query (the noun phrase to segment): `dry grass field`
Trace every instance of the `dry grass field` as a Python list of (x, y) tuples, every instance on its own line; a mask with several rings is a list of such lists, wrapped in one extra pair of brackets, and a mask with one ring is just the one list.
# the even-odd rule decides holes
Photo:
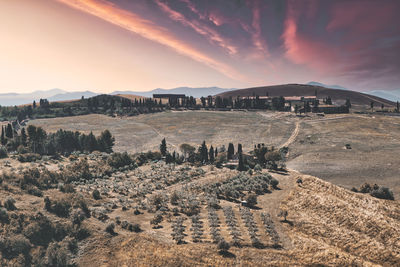
[[(251, 150), (255, 143), (263, 143), (277, 147), (286, 143), (296, 128), (296, 123), (299, 123), (298, 133), (291, 138), (289, 147), (290, 151), (287, 166), (304, 173), (316, 176), (347, 188), (358, 187), (365, 182), (374, 183), (389, 187), (394, 191), (396, 198), (400, 196), (400, 185), (398, 173), (400, 162), (398, 155), (400, 147), (400, 117), (375, 116), (351, 114), (339, 115), (329, 115), (322, 117), (315, 116), (300, 118), (288, 113), (260, 112), (251, 112), (177, 111), (143, 115), (125, 118), (113, 118), (102, 115), (91, 115), (74, 117), (34, 120), (29, 123), (44, 127), (47, 131), (55, 131), (61, 128), (86, 132), (92, 131), (97, 134), (106, 129), (110, 129), (116, 139), (115, 151), (137, 152), (157, 149), (161, 139), (166, 138), (171, 150), (178, 150), (179, 144), (186, 143), (198, 146), (204, 140), (209, 144), (227, 146), (228, 142), (242, 143), (245, 151)], [(345, 144), (350, 144), (352, 149), (345, 149)]]

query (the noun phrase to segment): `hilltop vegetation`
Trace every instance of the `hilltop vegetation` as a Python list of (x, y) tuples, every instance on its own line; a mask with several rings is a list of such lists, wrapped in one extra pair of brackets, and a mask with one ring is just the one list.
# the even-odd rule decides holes
[(119, 96), (105, 95), (100, 95), (89, 98), (71, 101), (59, 102), (50, 102), (45, 99), (41, 99), (39, 103), (34, 102), (30, 105), (9, 107), (0, 107), (0, 118), (11, 120), (17, 120), (20, 122), (28, 118), (34, 119), (41, 118), (48, 118), (83, 115), (88, 114), (103, 114), (112, 116), (117, 115), (121, 115), (132, 116), (145, 113), (159, 112), (163, 110), (163, 106), (153, 99), (147, 98), (134, 99), (134, 100)]

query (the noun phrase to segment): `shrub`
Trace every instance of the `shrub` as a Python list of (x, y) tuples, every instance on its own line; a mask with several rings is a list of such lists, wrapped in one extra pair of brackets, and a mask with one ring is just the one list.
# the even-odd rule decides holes
[(128, 153), (124, 152), (125, 153), (113, 153), (109, 158), (107, 162), (108, 164), (109, 165), (114, 168), (118, 168), (133, 164), (132, 158), (130, 157)]
[(150, 224), (154, 225), (154, 227), (158, 227), (159, 223), (161, 223), (163, 219), (162, 215), (158, 213), (157, 213), (150, 222)]
[(250, 207), (254, 207), (257, 203), (257, 195), (255, 194), (249, 194), (246, 199), (247, 203), (248, 206)]
[(394, 200), (394, 196), (393, 193), (389, 188), (385, 187), (381, 187), (378, 189), (372, 190), (371, 195), (371, 196), (382, 199)]
[(114, 223), (110, 223), (106, 226), (105, 230), (106, 232), (112, 235), (116, 234), (115, 233), (114, 228), (115, 230), (115, 225)]
[(360, 188), (359, 192), (360, 191), (362, 193), (370, 193), (372, 190), (371, 185), (368, 183), (364, 183)]
[(271, 186), (275, 189), (276, 189), (279, 183), (280, 182), (276, 179), (272, 177), (271, 176), (270, 182)]
[(18, 156), (18, 160), (23, 163), (28, 162), (34, 162), (41, 159), (41, 156), (38, 154), (31, 153), (27, 153), (25, 154), (19, 154)]
[(48, 247), (46, 251), (46, 259), (47, 265), (56, 267), (67, 266), (68, 266), (69, 259), (68, 258), (68, 254), (65, 248), (61, 246), (56, 242), (52, 242)]
[(52, 201), (46, 196), (44, 200), (45, 204), (45, 208), (46, 210), (55, 214), (60, 217), (68, 217), (70, 212), (71, 204), (69, 200), (70, 199), (65, 198), (57, 200), (54, 200)]
[(28, 239), (21, 235), (17, 235), (12, 237), (7, 238), (2, 241), (0, 239), (0, 248), (3, 257), (10, 259), (14, 258), (21, 254), (25, 256), (26, 257), (28, 256), (31, 248), (31, 244)]
[(43, 192), (35, 186), (31, 185), (30, 184), (27, 188), (27, 189), (28, 194), (35, 195), (33, 196), (41, 197), (43, 196)]
[(101, 196), (99, 190), (95, 189), (92, 193), (93, 198), (96, 200), (102, 199), (101, 198)]
[(90, 232), (88, 229), (84, 228), (80, 227), (82, 228), (80, 228), (73, 232), (73, 234), (72, 234), (75, 239), (79, 241), (83, 240), (90, 236), (91, 233)]
[(225, 241), (226, 240), (222, 240), (218, 243), (218, 247), (217, 245), (219, 251), (223, 253), (226, 253), (230, 248), (230, 244)]
[(66, 185), (61, 184), (59, 188), (60, 191), (66, 193), (74, 193), (75, 191), (75, 189), (73, 185), (69, 184), (64, 184)]
[(7, 210), (4, 208), (0, 207), (0, 222), (5, 223), (7, 223), (9, 219)]
[(15, 210), (16, 208), (15, 203), (16, 201), (11, 197), (7, 197), (4, 203), (4, 207), (9, 211)]
[(137, 233), (142, 231), (139, 224), (130, 224), (128, 228), (129, 231), (132, 231)]
[(284, 210), (282, 210), (278, 215), (279, 217), (283, 217), (284, 218), (284, 222), (287, 222), (288, 211)]
[(8, 154), (6, 148), (4, 146), (0, 146), (0, 159), (5, 158), (9, 157), (8, 156)]
[(260, 164), (256, 164), (254, 168), (254, 171), (262, 171), (262, 168)]

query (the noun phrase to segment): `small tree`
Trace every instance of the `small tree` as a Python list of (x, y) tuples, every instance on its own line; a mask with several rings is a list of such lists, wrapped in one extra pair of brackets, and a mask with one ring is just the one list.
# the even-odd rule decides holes
[(226, 240), (222, 240), (220, 241), (219, 241), (218, 245), (218, 249), (221, 255), (222, 254), (226, 254), (230, 248), (230, 244), (225, 241)]
[(283, 217), (284, 218), (284, 222), (287, 222), (288, 211), (286, 210), (281, 210), (279, 214), (278, 215), (279, 217)]
[(167, 139), (163, 138), (160, 145), (160, 154), (161, 152), (162, 156), (166, 156), (167, 151), (167, 147), (166, 140)]
[(257, 195), (253, 193), (252, 193), (248, 195), (246, 199), (247, 205), (250, 207), (254, 207), (257, 203)]
[(95, 189), (92, 193), (93, 198), (96, 200), (102, 199), (101, 198), (101, 196), (99, 190)]

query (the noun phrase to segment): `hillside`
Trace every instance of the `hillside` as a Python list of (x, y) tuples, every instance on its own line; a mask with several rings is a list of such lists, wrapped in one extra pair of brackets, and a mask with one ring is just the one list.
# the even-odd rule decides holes
[(115, 95), (136, 95), (146, 97), (152, 97), (154, 93), (155, 94), (184, 94), (188, 96), (192, 96), (198, 98), (203, 96), (214, 95), (226, 92), (233, 90), (237, 90), (235, 89), (227, 89), (216, 87), (201, 87), (197, 88), (189, 87), (177, 87), (179, 88), (165, 89), (159, 88), (149, 91), (142, 92), (136, 91), (116, 91), (110, 94)]
[[(399, 244), (396, 238), (400, 223), (400, 207), (398, 202), (376, 199), (368, 195), (352, 192), (316, 178), (292, 171), (289, 176), (275, 176), (279, 181), (282, 189), (259, 197), (259, 210), (252, 210), (259, 231), (258, 236), (264, 241), (264, 229), (260, 218), (261, 212), (269, 212), (274, 218), (280, 208), (289, 212), (287, 223), (280, 219), (273, 220), (284, 247), (278, 250), (268, 246), (261, 249), (245, 245), (241, 247), (230, 247), (230, 254), (224, 256), (218, 253), (216, 246), (207, 240), (199, 243), (190, 242), (190, 234), (185, 238), (186, 244), (177, 245), (169, 241), (169, 234), (163, 234), (169, 227), (166, 221), (160, 229), (133, 235), (116, 236), (112, 240), (97, 236), (97, 245), (89, 245), (79, 264), (87, 266), (97, 266), (103, 264), (107, 266), (229, 266), (263, 266), (267, 265), (280, 266), (396, 266), (400, 264)], [(224, 219), (221, 219), (221, 232), (230, 241), (230, 236)], [(239, 228), (243, 234), (242, 239), (247, 240), (245, 223), (238, 218)], [(240, 208), (233, 206), (235, 213), (240, 215)], [(302, 179), (302, 185), (296, 185), (296, 179)], [(207, 221), (207, 214), (201, 214), (202, 220)], [(224, 217), (223, 212), (218, 212), (220, 218)]]
[(315, 95), (316, 90), (318, 98), (324, 98), (330, 96), (335, 103), (341, 104), (345, 103), (346, 99), (350, 99), (352, 104), (363, 105), (370, 105), (370, 102), (373, 101), (379, 105), (383, 104), (386, 106), (393, 106), (396, 104), (389, 100), (359, 92), (347, 90), (331, 89), (319, 86), (310, 85), (294, 84), (288, 84), (284, 85), (279, 85), (259, 87), (250, 88), (231, 91), (222, 93), (217, 95), (225, 97), (250, 96), (254, 94), (262, 96), (268, 95), (273, 97), (274, 96), (310, 96)]

